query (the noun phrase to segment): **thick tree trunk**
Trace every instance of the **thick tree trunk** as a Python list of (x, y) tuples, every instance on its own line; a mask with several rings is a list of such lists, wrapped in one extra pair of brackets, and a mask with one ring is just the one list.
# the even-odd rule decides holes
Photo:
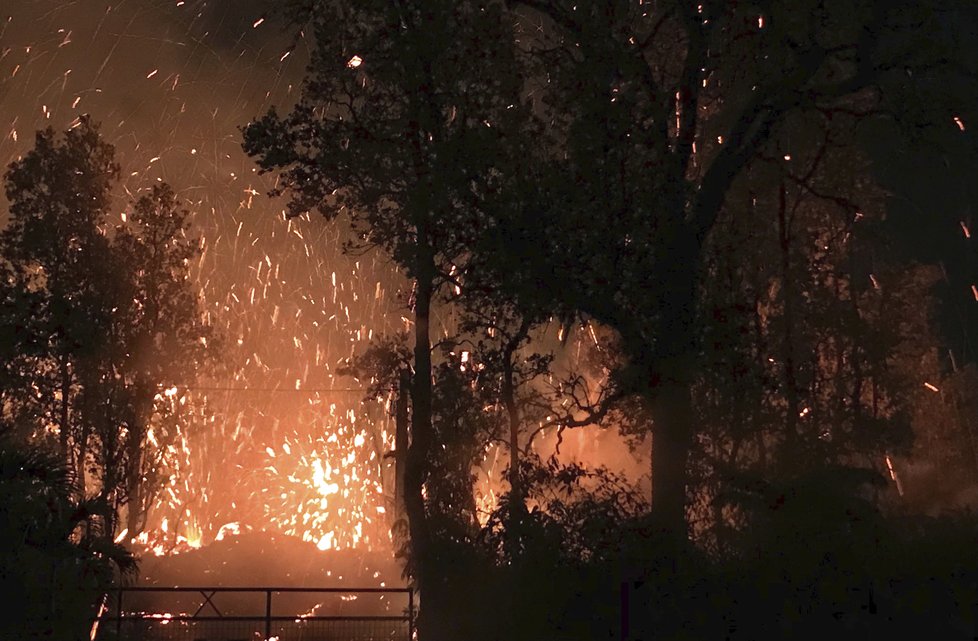
[(654, 425), (652, 447), (652, 497), (651, 516), (654, 528), (662, 538), (661, 542), (673, 553), (686, 542), (688, 536), (686, 518), (686, 472), (693, 430), (693, 415), (689, 382), (682, 380), (660, 381), (655, 390), (653, 410)]
[(412, 389), (411, 440), (406, 454), (404, 498), (410, 537), (410, 559), (416, 584), (425, 602), (418, 614), (419, 633), (427, 640), (438, 635), (425, 633), (435, 627), (430, 622), (431, 604), (437, 602), (437, 578), (429, 571), (431, 556), (430, 536), (423, 490), (429, 472), (429, 458), (432, 445), (432, 374), (430, 328), (430, 310), (434, 289), (434, 260), (423, 227), (419, 226), (418, 237), (418, 263), (416, 276), (415, 315), (414, 375)]
[(653, 419), (652, 464), (652, 500), (651, 515), (653, 526), (661, 536), (668, 549), (676, 553), (686, 544), (688, 534), (685, 514), (687, 466), (694, 428), (694, 417), (691, 396), (697, 337), (696, 329), (699, 245), (694, 236), (678, 232), (675, 242), (663, 263), (664, 271), (662, 280), (663, 302), (653, 355), (648, 359), (650, 379), (646, 397), (651, 403)]
[(516, 404), (513, 380), (512, 365), (509, 360), (513, 355), (508, 354), (504, 357), (508, 360), (504, 365), (504, 379), (502, 387), (503, 399), (507, 414), (509, 426), (509, 439), (510, 461), (509, 479), (512, 496), (512, 500), (517, 501), (521, 504), (523, 500), (520, 477), (519, 433), (520, 423), (519, 412)]
[[(127, 527), (130, 538), (135, 536), (141, 531), (140, 517), (142, 513), (140, 491), (140, 484), (138, 478), (141, 468), (141, 462), (137, 461), (126, 480), (127, 510)], [(139, 454), (137, 451), (136, 455), (138, 458)], [(133, 456), (132, 451), (129, 456)]]
[(520, 326), (504, 345), (502, 352), (503, 376), (501, 391), (502, 400), (506, 410), (509, 430), (510, 469), (509, 478), (511, 489), (512, 498), (521, 513), (524, 503), (524, 492), (521, 481), (520, 469), (519, 433), (521, 425), (520, 412), (517, 403), (517, 394), (515, 378), (517, 353), (521, 344), (528, 336), (530, 322), (524, 318)]

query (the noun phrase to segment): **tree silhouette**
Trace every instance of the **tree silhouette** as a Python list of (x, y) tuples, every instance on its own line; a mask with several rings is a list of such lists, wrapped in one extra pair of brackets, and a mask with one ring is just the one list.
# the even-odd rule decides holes
[[(511, 33), (499, 6), (484, 7), (476, 2), (441, 1), (420, 3), (295, 2), (290, 5), (292, 14), (316, 40), (309, 75), (300, 100), (289, 114), (281, 117), (274, 110), (244, 129), (244, 148), (265, 171), (278, 170), (281, 179), (276, 193), (289, 193), (292, 216), (314, 209), (331, 218), (343, 213), (351, 219), (358, 239), (350, 248), (379, 247), (405, 269), (414, 286), (409, 301), (414, 313), (413, 384), (411, 399), (411, 443), (406, 456), (405, 497), (415, 575), (430, 605), (437, 600), (436, 585), (427, 578), (424, 566), (432, 546), (422, 489), (430, 474), (428, 463), (433, 451), (431, 306), (443, 284), (456, 282), (471, 228), (461, 222), (472, 219), (473, 181), (480, 182), (493, 165), (489, 150), (497, 132), (491, 125), (511, 117), (507, 108), (517, 99), (520, 85), (504, 71), (515, 63), (512, 52), (493, 46)], [(420, 624), (423, 629), (427, 621), (423, 609)]]
[(106, 262), (99, 260), (108, 254), (110, 242), (104, 233), (104, 217), (110, 202), (111, 184), (120, 171), (113, 159), (113, 149), (101, 140), (96, 126), (86, 120), (59, 139), (51, 129), (38, 133), (34, 150), (12, 164), (6, 175), (6, 193), (10, 206), (10, 221), (0, 237), (3, 257), (11, 273), (5, 308), (21, 362), (10, 363), (15, 369), (8, 368), (9, 388), (23, 390), (21, 409), (39, 423), (57, 426), (58, 444), (66, 463), (76, 470), (83, 471), (91, 426), (79, 417), (75, 403), (80, 377), (85, 369), (92, 367), (104, 342), (109, 306), (100, 286), (109, 281)]
[[(407, 469), (413, 558), (425, 559), (432, 543), (422, 494), (438, 433), (433, 421), (428, 306), (441, 284), (468, 288), (493, 292), (497, 299), (469, 302), (491, 319), (494, 304), (512, 305), (515, 326), (553, 316), (566, 325), (581, 320), (611, 331), (608, 385), (600, 403), (582, 403), (560, 423), (564, 428), (613, 417), (633, 432), (652, 435), (652, 529), (658, 542), (650, 568), (678, 581), (678, 561), (689, 558), (689, 497), (711, 447), (715, 465), (749, 465), (782, 475), (768, 484), (803, 485), (831, 463), (880, 468), (890, 449), (906, 446), (907, 370), (888, 372), (890, 350), (907, 349), (910, 326), (888, 326), (889, 317), (906, 311), (909, 299), (891, 293), (921, 291), (884, 250), (884, 195), (873, 177), (864, 139), (885, 121), (894, 136), (908, 136), (920, 123), (950, 122), (947, 106), (900, 79), (938, 67), (960, 81), (951, 51), (932, 44), (948, 16), (966, 16), (961, 7), (909, 2), (635, 2), (517, 0), (503, 5), (470, 3), (298, 3), (298, 16), (313, 26), (317, 43), (302, 99), (286, 117), (271, 113), (245, 129), (245, 146), (265, 170), (278, 170), (294, 215), (312, 209), (351, 216), (361, 241), (387, 250), (413, 278), (416, 319), (412, 444)], [(422, 590), (436, 584), (420, 570)]]
[[(120, 579), (132, 579), (137, 569), (136, 561), (129, 551), (114, 542), (109, 534), (97, 528), (99, 523), (110, 520), (111, 505), (101, 500), (86, 500), (82, 495), (74, 474), (57, 453), (16, 443), (6, 430), (0, 437), (0, 488), (2, 533), (5, 543), (0, 559), (0, 583), (4, 588), (11, 619), (5, 623), (5, 630), (22, 638), (79, 638), (86, 636), (105, 589)], [(95, 514), (104, 518), (93, 520)]]
[[(141, 530), (157, 487), (162, 481), (159, 457), (181, 429), (186, 433), (188, 416), (182, 415), (180, 404), (163, 392), (172, 384), (193, 380), (202, 372), (213, 366), (219, 338), (202, 314), (202, 304), (191, 280), (191, 265), (201, 252), (198, 239), (190, 235), (189, 212), (181, 207), (170, 187), (162, 183), (135, 202), (127, 225), (119, 230), (114, 245), (118, 256), (120, 272), (132, 275), (124, 281), (128, 290), (123, 300), (130, 304), (118, 308), (114, 317), (115, 343), (126, 348), (116, 353), (115, 371), (124, 372), (124, 393), (130, 399), (125, 406), (126, 441), (122, 474), (126, 481), (125, 497), (128, 513), (128, 528), (133, 534)], [(155, 447), (147, 447), (146, 438), (152, 429)]]
[[(160, 458), (181, 427), (181, 405), (163, 389), (190, 380), (213, 360), (214, 334), (202, 317), (198, 296), (190, 280), (190, 262), (199, 252), (198, 242), (188, 235), (187, 212), (180, 209), (170, 188), (162, 184), (137, 201), (127, 223), (113, 230), (107, 219), (111, 201), (111, 191), (119, 170), (113, 159), (113, 148), (101, 139), (97, 125), (86, 118), (60, 136), (50, 129), (39, 133), (35, 147), (11, 165), (6, 175), (6, 192), (10, 205), (10, 222), (0, 235), (0, 253), (6, 278), (2, 288), (2, 330), (11, 340), (3, 371), (3, 411), (22, 436), (43, 444), (54, 435), (66, 466), (75, 474), (82, 495), (96, 494), (117, 510), (129, 504), (129, 528), (136, 534), (162, 474)], [(103, 526), (112, 533), (116, 525), (115, 510)]]

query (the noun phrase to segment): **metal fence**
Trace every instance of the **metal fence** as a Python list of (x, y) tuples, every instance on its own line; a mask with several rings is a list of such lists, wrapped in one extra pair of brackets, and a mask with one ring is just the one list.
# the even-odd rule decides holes
[(267, 587), (248, 588), (192, 587), (153, 588), (118, 588), (107, 596), (106, 608), (96, 622), (97, 641), (412, 641), (415, 615), (414, 593), (410, 588), (313, 588)]

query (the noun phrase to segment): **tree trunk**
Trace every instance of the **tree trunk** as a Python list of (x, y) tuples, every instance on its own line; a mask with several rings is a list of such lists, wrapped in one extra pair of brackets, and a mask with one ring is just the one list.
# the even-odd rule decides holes
[(697, 335), (696, 329), (698, 280), (697, 276), (700, 254), (698, 242), (691, 234), (679, 231), (664, 261), (661, 282), (663, 301), (655, 348), (651, 353), (643, 351), (650, 370), (649, 386), (645, 392), (646, 400), (651, 402), (653, 421), (652, 466), (652, 496), (651, 517), (654, 529), (661, 535), (667, 552), (678, 553), (687, 542), (688, 534), (685, 514), (686, 504), (686, 471), (692, 437), (694, 417), (691, 396)]
[(794, 296), (791, 272), (791, 239), (787, 208), (787, 196), (785, 180), (783, 174), (779, 187), (778, 218), (778, 230), (780, 253), (781, 296), (783, 308), (784, 330), (784, 338), (782, 354), (783, 365), (782, 370), (787, 406), (785, 420), (785, 430), (788, 461), (800, 462), (798, 423), (800, 415), (800, 405), (794, 356)]
[(62, 354), (60, 365), (60, 385), (61, 389), (60, 410), (59, 440), (62, 456), (65, 462), (70, 468), (74, 469), (74, 463), (72, 454), (69, 450), (70, 414), (71, 373), (67, 354)]
[[(428, 573), (430, 557), (430, 538), (423, 490), (429, 470), (428, 460), (432, 442), (432, 375), (430, 329), (430, 308), (434, 290), (434, 278), (435, 272), (433, 256), (423, 225), (418, 226), (418, 262), (416, 278), (414, 365), (415, 369), (412, 388), (411, 439), (406, 458), (404, 498), (410, 537), (410, 559), (416, 583), (428, 605), (434, 600), (429, 597), (435, 578)], [(421, 607), (418, 618), (419, 631), (430, 629), (427, 613), (432, 610), (428, 607)]]
[(509, 431), (510, 469), (509, 479), (511, 490), (512, 500), (517, 503), (521, 512), (524, 502), (524, 490), (521, 485), (520, 466), (519, 433), (521, 425), (521, 419), (517, 401), (515, 374), (515, 359), (520, 346), (527, 337), (530, 327), (530, 321), (524, 318), (521, 322), (520, 326), (504, 345), (502, 352), (503, 377), (501, 389), (502, 399), (507, 415)]
[(86, 462), (88, 447), (88, 443), (90, 436), (90, 428), (86, 420), (83, 426), (79, 444), (78, 465), (77, 476), (78, 474), (78, 485), (80, 496), (84, 499), (86, 492)]
[(146, 431), (147, 418), (152, 410), (152, 400), (145, 401), (153, 398), (153, 387), (148, 385), (140, 385), (136, 392), (135, 409), (130, 426), (131, 431), (126, 446), (128, 454), (127, 474), (125, 481), (128, 506), (127, 513), (127, 525), (129, 537), (134, 537), (142, 530), (146, 522), (143, 507), (142, 459), (143, 451), (143, 442)]
[(652, 497), (651, 516), (653, 525), (657, 533), (662, 536), (662, 542), (672, 551), (676, 551), (687, 541), (686, 504), (686, 470), (691, 446), (693, 415), (689, 382), (678, 380), (661, 381), (656, 388), (653, 409), (654, 425), (652, 447)]
[(407, 454), (409, 445), (409, 394), (411, 394), (411, 376), (409, 371), (405, 369), (400, 372), (398, 393), (395, 410), (394, 489), (394, 515), (393, 524), (395, 528), (394, 540), (397, 550), (403, 542), (404, 534), (400, 527), (402, 521), (406, 522), (407, 516), (405, 508), (405, 479)]
[(503, 401), (507, 412), (509, 427), (509, 439), (510, 461), (509, 480), (511, 488), (512, 500), (523, 502), (520, 477), (519, 432), (520, 423), (519, 412), (516, 404), (512, 370), (511, 353), (507, 353), (503, 356), (506, 360), (504, 364), (504, 378), (502, 386)]
[(525, 507), (524, 490), (521, 483), (519, 437), (520, 419), (513, 378), (513, 358), (518, 338), (510, 342), (503, 354), (503, 364), (502, 399), (508, 416), (510, 461), (509, 478), (510, 488), (509, 507), (506, 526), (506, 539), (510, 561), (515, 563), (520, 553)]

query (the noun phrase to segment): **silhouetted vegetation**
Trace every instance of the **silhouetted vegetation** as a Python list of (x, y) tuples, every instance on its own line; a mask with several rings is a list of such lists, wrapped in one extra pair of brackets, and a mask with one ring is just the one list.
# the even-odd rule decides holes
[(213, 361), (216, 337), (202, 316), (197, 293), (189, 279), (190, 262), (200, 251), (197, 240), (187, 235), (187, 216), (166, 184), (157, 185), (133, 203), (130, 214), (115, 225), (108, 223), (112, 190), (120, 170), (95, 124), (86, 118), (60, 136), (50, 129), (38, 133), (34, 148), (10, 166), (4, 177), (10, 217), (0, 236), (0, 351), (0, 421), (4, 427), (0, 487), (7, 536), (2, 576), (5, 595), (10, 596), (22, 638), (86, 638), (106, 587), (134, 574), (133, 556), (113, 541), (127, 530), (134, 536), (144, 527), (148, 508), (170, 474), (163, 462), (165, 452), (188, 428), (188, 409), (166, 392), (172, 381), (186, 382)]
[[(732, 3), (583, 0), (363, 0), (292, 0), (282, 9), (314, 44), (308, 74), (297, 102), (284, 114), (273, 109), (242, 129), (245, 150), (278, 179), (272, 196), (285, 196), (291, 217), (313, 211), (351, 223), (350, 252), (383, 251), (411, 282), (403, 300), (411, 333), (379, 337), (340, 372), (364, 383), (367, 400), (395, 415), (393, 539), (406, 576), (421, 592), (422, 641), (513, 639), (971, 639), (978, 633), (978, 565), (972, 552), (978, 533), (978, 380), (970, 327), (978, 297), (970, 245), (955, 246), (946, 261), (933, 239), (950, 230), (970, 240), (972, 193), (964, 184), (977, 168), (973, 133), (978, 56), (966, 39), (978, 16), (967, 4), (881, 0)], [(160, 184), (136, 200), (122, 225), (108, 224), (109, 196), (120, 169), (92, 121), (84, 119), (61, 136), (47, 129), (5, 175), (11, 220), (0, 236), (0, 415), (11, 435), (0, 443), (0, 509), (5, 511), (4, 579), (21, 586), (15, 606), (30, 614), (22, 635), (79, 637), (106, 587), (132, 571), (133, 559), (112, 540), (124, 527), (136, 534), (167, 473), (159, 454), (186, 432), (186, 409), (166, 391), (213, 364), (214, 335), (188, 278), (199, 249), (173, 191)], [(643, 479), (565, 457), (560, 450), (574, 432), (612, 434), (651, 460)], [(484, 465), (490, 451), (506, 461)]]
[[(975, 17), (967, 8), (914, 3), (695, 3), (521, 2), (292, 3), (293, 16), (316, 41), (300, 103), (284, 117), (273, 111), (244, 130), (245, 147), (266, 171), (277, 171), (294, 215), (310, 210), (351, 215), (365, 243), (385, 249), (416, 280), (410, 306), (423, 337), (415, 341), (407, 509), (409, 571), (423, 593), (425, 638), (481, 637), (786, 638), (905, 633), (920, 622), (907, 603), (933, 597), (950, 609), (971, 586), (969, 575), (934, 566), (933, 589), (907, 558), (910, 548), (934, 551), (948, 531), (969, 532), (969, 519), (931, 522), (916, 515), (904, 473), (914, 434), (932, 434), (933, 399), (943, 376), (933, 354), (942, 340), (932, 317), (933, 271), (909, 260), (887, 217), (890, 194), (876, 138), (946, 141), (964, 130), (960, 110), (973, 97), (974, 59), (950, 24)], [(614, 426), (635, 442), (652, 435), (652, 504), (626, 500), (635, 490), (593, 471), (534, 461), (525, 445), (547, 426), (560, 431), (590, 424)], [(474, 521), (472, 471), (479, 448), (501, 441), (512, 452), (508, 491), (487, 523)], [(571, 369), (556, 366), (542, 331), (554, 325), (593, 333), (594, 349)], [(462, 318), (440, 354), (426, 334), (430, 303), (445, 304)], [(631, 587), (627, 631), (617, 628), (608, 599), (623, 584)], [(935, 613), (948, 636), (968, 630), (972, 614)], [(474, 602), (503, 605), (492, 617), (466, 607), (459, 586), (475, 586)], [(930, 77), (963, 89), (933, 100)], [(390, 381), (392, 374), (360, 369), (360, 375)], [(957, 137), (959, 155), (973, 139)]]
[(0, 587), (4, 595), (4, 631), (9, 638), (32, 639), (88, 639), (92, 618), (97, 616), (106, 589), (120, 578), (134, 578), (137, 569), (136, 560), (127, 549), (113, 542), (111, 534), (103, 529), (103, 524), (112, 522), (113, 507), (100, 498), (85, 498), (74, 473), (56, 453), (44, 449), (17, 444), (6, 429), (0, 436), (0, 528), (4, 543), (0, 559)]

